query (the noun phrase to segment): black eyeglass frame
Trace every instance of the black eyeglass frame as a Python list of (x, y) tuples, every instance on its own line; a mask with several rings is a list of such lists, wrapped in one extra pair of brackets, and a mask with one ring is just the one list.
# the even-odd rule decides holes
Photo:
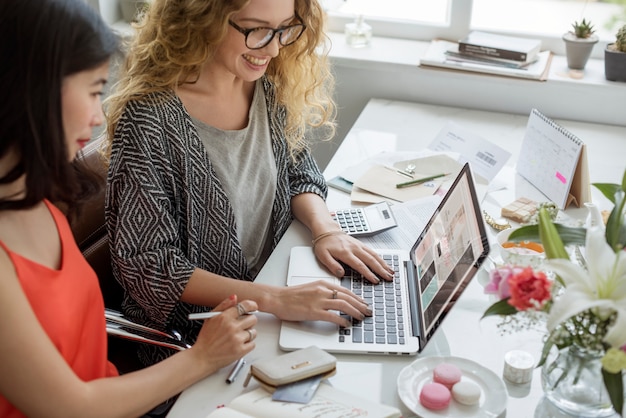
[[(304, 23), (300, 23), (283, 27), (276, 28), (264, 27), (259, 27), (247, 29), (241, 27), (229, 19), (228, 21), (231, 26), (239, 32), (243, 34), (245, 37), (244, 41), (247, 47), (254, 50), (264, 48), (272, 42), (277, 33), (279, 36), (279, 43), (284, 47), (292, 44), (296, 42), (302, 35), (306, 29), (306, 25)], [(264, 45), (255, 47), (250, 47), (247, 42), (249, 34), (259, 30), (266, 30), (272, 32), (272, 36), (268, 38), (267, 42)], [(282, 35), (285, 31), (301, 25), (302, 29), (296, 38), (292, 41), (286, 44), (282, 40)], [(296, 18), (301, 21), (301, 19), (296, 14)]]

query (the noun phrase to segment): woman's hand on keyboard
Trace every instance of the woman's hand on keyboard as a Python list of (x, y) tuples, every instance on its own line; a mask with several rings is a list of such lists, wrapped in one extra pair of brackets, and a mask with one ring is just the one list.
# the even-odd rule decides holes
[(331, 322), (343, 327), (351, 326), (350, 321), (340, 316), (339, 312), (361, 321), (367, 316), (373, 315), (371, 309), (362, 298), (337, 284), (324, 280), (318, 281), (289, 287), (279, 288), (272, 311), (279, 319), (292, 321), (321, 320)]
[(344, 266), (348, 266), (362, 275), (364, 279), (375, 284), (380, 282), (381, 278), (388, 281), (393, 280), (394, 272), (392, 268), (379, 256), (375, 250), (364, 244), (355, 238), (345, 234), (329, 235), (315, 244), (314, 249), (317, 258), (329, 271), (337, 277), (342, 277), (346, 274)]

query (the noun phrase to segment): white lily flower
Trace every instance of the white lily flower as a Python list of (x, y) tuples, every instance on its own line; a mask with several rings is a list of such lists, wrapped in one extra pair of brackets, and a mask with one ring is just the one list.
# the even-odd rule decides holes
[(586, 240), (586, 255), (588, 271), (568, 260), (562, 259), (551, 259), (546, 261), (546, 267), (561, 277), (565, 285), (564, 291), (554, 303), (550, 311), (547, 324), (548, 330), (552, 331), (556, 326), (573, 316), (594, 307), (603, 310), (611, 309), (617, 312), (617, 317), (615, 323), (609, 330), (604, 340), (613, 347), (622, 347), (626, 342), (626, 251), (615, 252), (606, 242), (603, 229), (596, 227), (588, 230)]

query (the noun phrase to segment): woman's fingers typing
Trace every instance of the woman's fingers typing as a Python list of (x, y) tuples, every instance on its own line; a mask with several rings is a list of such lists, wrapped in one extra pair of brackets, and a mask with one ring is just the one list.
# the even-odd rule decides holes
[(393, 269), (372, 249), (352, 237), (340, 235), (336, 237), (330, 237), (323, 241), (315, 247), (315, 253), (319, 260), (323, 264), (337, 277), (341, 277), (345, 274), (347, 266), (360, 274), (368, 281), (375, 284), (382, 280), (388, 281), (393, 279)]

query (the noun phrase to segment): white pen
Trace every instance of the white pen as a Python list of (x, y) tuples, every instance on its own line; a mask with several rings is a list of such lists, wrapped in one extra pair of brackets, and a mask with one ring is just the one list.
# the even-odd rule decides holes
[[(201, 320), (205, 319), (212, 318), (221, 314), (223, 312), (221, 311), (212, 311), (210, 312), (192, 313), (188, 315), (188, 319), (191, 320)], [(257, 313), (258, 311), (254, 311), (244, 313), (247, 315)]]
[(246, 363), (244, 359), (245, 358), (240, 358), (235, 364), (229, 375), (226, 380), (226, 383), (230, 384), (234, 382), (237, 376), (245, 364)]

